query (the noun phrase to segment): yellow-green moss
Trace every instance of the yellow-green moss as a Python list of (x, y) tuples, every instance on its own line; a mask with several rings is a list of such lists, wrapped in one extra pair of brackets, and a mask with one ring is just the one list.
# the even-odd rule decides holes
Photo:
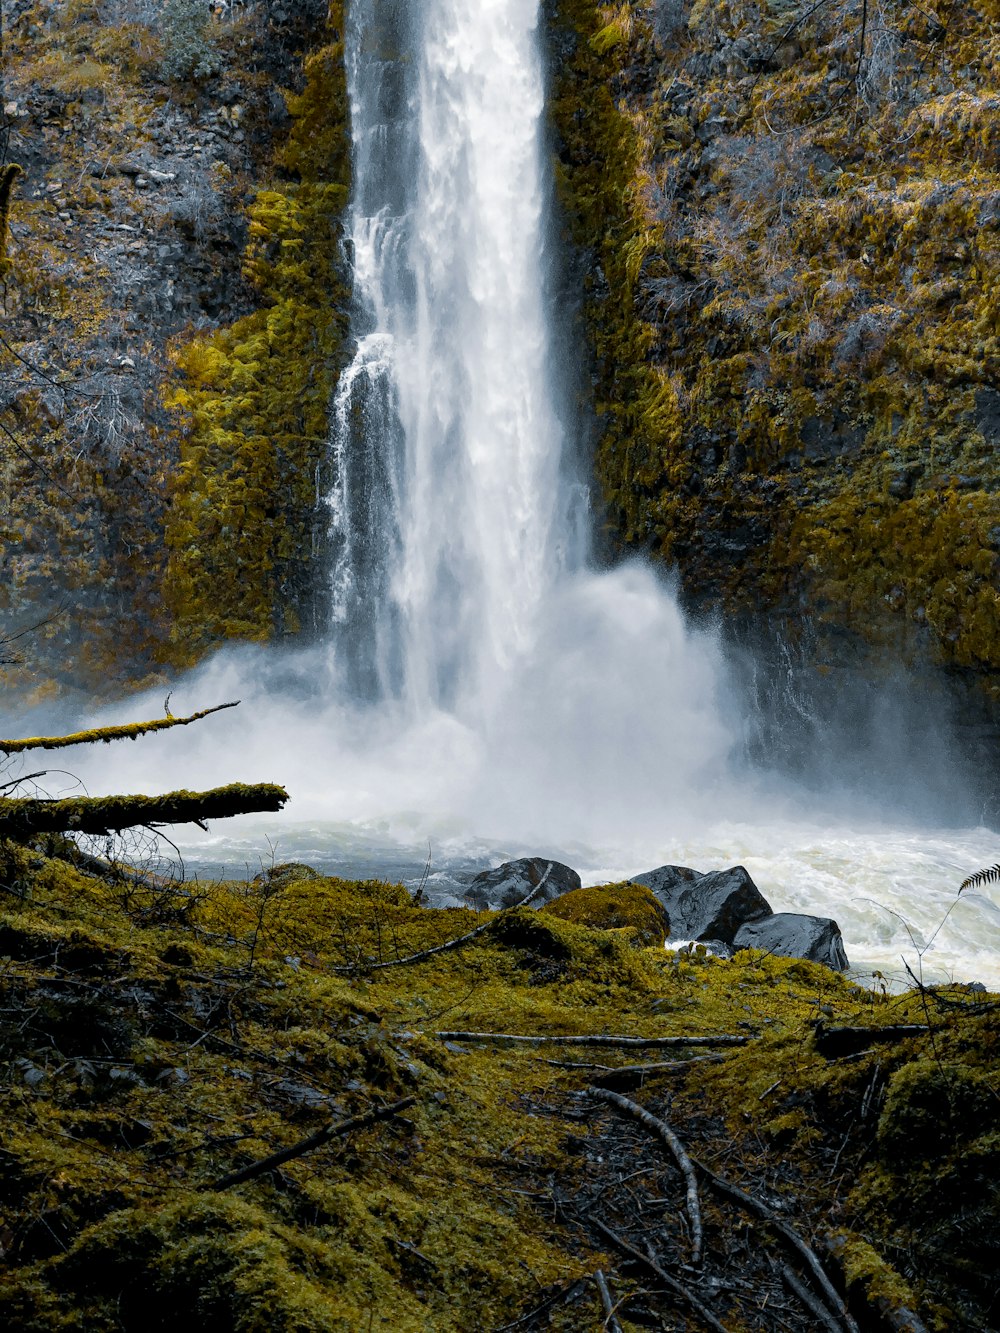
[(12, 263), (7, 254), (9, 231), (9, 221), (13, 186), (22, 169), (19, 164), (9, 163), (0, 172), (0, 281), (7, 277), (12, 268)]
[[(447, 1045), (433, 1035), (441, 1028), (541, 1033), (622, 1032), (651, 1037), (733, 1031), (761, 1036), (661, 1087), (649, 1080), (643, 1099), (671, 1096), (669, 1119), (683, 1138), (715, 1131), (730, 1174), (782, 1164), (775, 1188), (790, 1191), (804, 1228), (849, 1230), (848, 1281), (956, 1327), (995, 1225), (998, 1122), (991, 1086), (998, 1015), (943, 1009), (934, 1033), (841, 1062), (824, 1059), (812, 1044), (813, 1018), (877, 1026), (923, 1017), (920, 996), (878, 996), (815, 964), (745, 952), (730, 961), (636, 949), (634, 935), (531, 909), (499, 914), (473, 944), (413, 967), (365, 974), (364, 960), (398, 957), (463, 933), (479, 914), (418, 909), (402, 886), (324, 878), (302, 865), (277, 866), (246, 883), (139, 886), (94, 879), (40, 850), (0, 848), (26, 891), (0, 897), (0, 1018), (2, 1056), (0, 1202), (7, 1242), (0, 1311), (5, 1326), (86, 1333), (176, 1326), (321, 1329), (467, 1330), (518, 1318), (551, 1284), (568, 1282), (605, 1262), (552, 1219), (552, 1182), (571, 1192), (585, 1184), (566, 1135), (578, 1142), (580, 1073), (521, 1049)], [(412, 1092), (418, 1100), (402, 1122), (384, 1123), (218, 1196), (203, 1187), (336, 1119)], [(910, 1223), (927, 1220), (930, 1262), (909, 1286), (891, 1272), (921, 1242)], [(577, 917), (603, 904), (615, 918), (623, 885), (567, 895)], [(581, 1305), (554, 1310), (552, 1328), (571, 1333), (588, 1317)], [(978, 1210), (976, 1237), (962, 1239), (968, 1201)]]
[(625, 882), (621, 884), (579, 889), (562, 895), (543, 907), (542, 911), (571, 922), (601, 929), (630, 929), (639, 945), (651, 947), (664, 944), (669, 928), (669, 916), (649, 888)]
[(348, 292), (341, 269), (341, 222), (348, 196), (349, 164), (346, 93), (338, 6), (329, 17), (330, 43), (306, 59), (304, 91), (287, 99), (294, 126), (276, 161), (283, 176), (258, 192), (249, 212), (249, 239), (243, 270), (260, 295), (261, 308), (228, 328), (176, 346), (177, 379), (167, 403), (182, 416), (180, 458), (165, 532), (169, 553), (164, 592), (174, 621), (171, 656), (179, 663), (193, 661), (212, 643), (231, 638), (258, 640), (299, 633), (311, 616), (317, 561), (325, 549), (326, 529), (322, 497), (328, 486), (328, 411), (339, 368), (340, 347), (347, 331)]

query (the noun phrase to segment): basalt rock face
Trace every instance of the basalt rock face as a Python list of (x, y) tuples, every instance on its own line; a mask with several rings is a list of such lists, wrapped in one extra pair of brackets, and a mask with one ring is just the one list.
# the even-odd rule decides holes
[(339, 4), (202, 6), (182, 32), (168, 18), (179, 7), (139, 0), (65, 5), (19, 0), (6, 11), (0, 91), (0, 151), (23, 168), (11, 194), (6, 257), (1, 254), (0, 420), (6, 504), (0, 523), (0, 618), (14, 633), (66, 605), (28, 641), (30, 662), (14, 683), (51, 690), (53, 684), (117, 691), (168, 664), (184, 664), (225, 638), (263, 638), (295, 632), (313, 619), (311, 562), (318, 552), (316, 474), (346, 304), (339, 227), (348, 176)]
[(989, 148), (1000, 126), (984, 52), (996, 50), (994, 1), (894, 13), (873, 29), (859, 8), (836, 2), (816, 7), (672, 0), (613, 8), (590, 0), (552, 0), (553, 108), (565, 233), (579, 258), (597, 415), (597, 476), (612, 548), (660, 555), (678, 568), (687, 603), (756, 627), (756, 647), (777, 641), (804, 653), (802, 683), (821, 666), (878, 673), (883, 662), (906, 662), (927, 680), (945, 683), (963, 722), (981, 737), (996, 735), (1000, 711), (1000, 464), (996, 378), (1000, 341), (991, 294), (1000, 280), (1000, 180)]
[(727, 957), (743, 949), (756, 949), (783, 957), (802, 958), (843, 972), (849, 965), (837, 922), (808, 914), (774, 913), (746, 870), (740, 866), (722, 871), (703, 874), (686, 867), (667, 865), (634, 877), (631, 882), (649, 887), (670, 918), (670, 939), (695, 941), (713, 946), (716, 952)]
[(685, 867), (663, 866), (653, 871), (634, 877), (632, 882), (648, 886), (669, 914), (671, 937), (677, 940), (718, 941), (731, 946), (738, 930), (745, 924), (771, 915), (772, 910), (744, 868), (739, 866), (723, 871), (703, 874)]

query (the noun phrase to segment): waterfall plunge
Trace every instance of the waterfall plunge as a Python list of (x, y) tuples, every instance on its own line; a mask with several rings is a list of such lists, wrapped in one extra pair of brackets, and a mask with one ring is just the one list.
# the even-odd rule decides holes
[[(459, 779), (462, 799), (478, 791), (493, 822), (505, 815), (523, 833), (536, 816), (539, 790), (582, 837), (598, 811), (633, 825), (638, 809), (647, 820), (721, 761), (731, 738), (718, 719), (719, 656), (711, 640), (688, 635), (673, 602), (649, 571), (634, 567), (601, 576), (587, 570), (587, 491), (574, 466), (576, 452), (558, 403), (550, 327), (547, 162), (537, 0), (425, 0), (418, 12), (403, 0), (353, 0), (347, 37), (355, 180), (351, 220), (357, 350), (340, 383), (333, 414), (337, 485), (331, 500), (337, 550), (333, 580), (335, 653), (348, 689), (409, 729), (452, 723), (468, 729), (477, 771)], [(618, 772), (625, 751), (638, 768), (659, 775), (639, 797), (626, 783), (610, 801), (605, 774)]]

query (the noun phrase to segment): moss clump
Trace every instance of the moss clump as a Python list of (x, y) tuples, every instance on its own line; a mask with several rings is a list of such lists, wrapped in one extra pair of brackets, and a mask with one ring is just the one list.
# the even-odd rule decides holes
[(12, 270), (13, 265), (7, 254), (9, 234), (9, 223), (13, 186), (22, 169), (19, 164), (9, 163), (0, 172), (0, 281), (6, 278)]
[(567, 921), (601, 929), (630, 929), (637, 945), (644, 947), (662, 946), (669, 932), (669, 916), (649, 888), (625, 882), (620, 884), (579, 889), (562, 895), (543, 907), (542, 911)]
[(339, 6), (332, 6), (328, 24), (329, 43), (306, 59), (304, 91), (287, 99), (294, 126), (277, 162), (281, 176), (259, 192), (249, 210), (250, 238), (244, 262), (244, 274), (257, 291), (262, 308), (226, 329), (177, 345), (174, 355), (178, 376), (167, 402), (184, 421), (166, 531), (169, 553), (164, 592), (174, 620), (171, 656), (177, 663), (193, 662), (210, 644), (231, 638), (259, 640), (318, 628), (325, 613), (315, 596), (315, 564), (325, 552), (326, 530), (323, 496), (328, 488), (328, 409), (340, 366), (340, 348), (347, 331), (348, 292), (342, 270), (342, 217), (348, 198), (349, 167), (346, 92)]

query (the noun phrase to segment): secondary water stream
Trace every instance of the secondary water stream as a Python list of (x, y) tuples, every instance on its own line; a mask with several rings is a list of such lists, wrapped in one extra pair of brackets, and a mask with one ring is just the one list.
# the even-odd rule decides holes
[[(331, 575), (333, 642), (293, 656), (261, 649), (229, 649), (175, 687), (173, 711), (242, 697), (243, 707), (191, 728), (67, 763), (95, 790), (158, 790), (239, 780), (283, 781), (293, 797), (287, 816), (237, 822), (183, 843), (191, 865), (205, 872), (254, 873), (272, 855), (347, 874), (419, 880), (430, 848), (430, 889), (444, 902), (472, 871), (518, 854), (545, 854), (570, 862), (590, 883), (620, 878), (672, 860), (705, 870), (743, 862), (778, 909), (836, 916), (855, 966), (899, 976), (943, 917), (966, 873), (1000, 860), (1000, 836), (983, 828), (927, 829), (841, 783), (810, 797), (740, 760), (745, 703), (734, 687), (717, 634), (687, 625), (665, 580), (639, 563), (599, 572), (589, 562), (587, 495), (554, 351), (553, 270), (538, 0), (351, 0), (348, 37), (355, 176), (350, 232), (355, 275), (354, 360), (342, 376), (332, 416), (338, 483), (330, 502), (337, 557)], [(923, 961), (925, 975), (1000, 983), (998, 908), (983, 893), (959, 904)], [(163, 691), (114, 710), (120, 718), (160, 712)]]

